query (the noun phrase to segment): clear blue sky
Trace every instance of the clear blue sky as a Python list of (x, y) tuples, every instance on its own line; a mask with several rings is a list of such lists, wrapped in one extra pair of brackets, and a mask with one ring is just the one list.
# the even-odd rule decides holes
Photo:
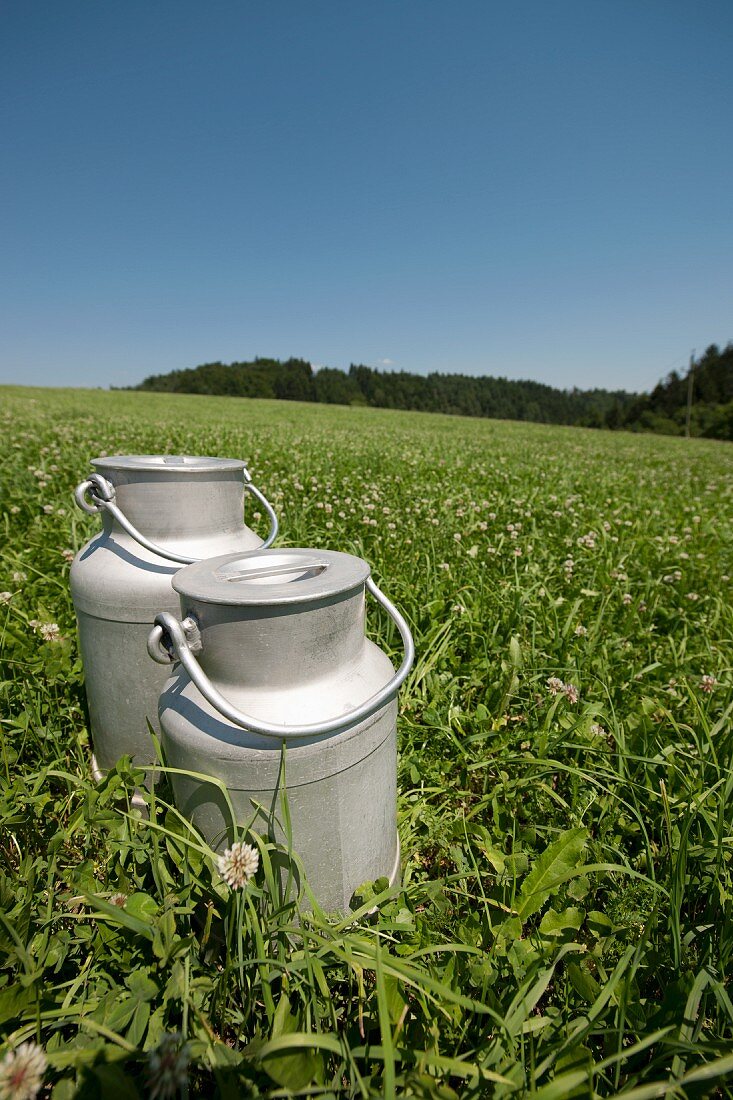
[(0, 16), (0, 381), (43, 384), (124, 386), (156, 373), (209, 361), (293, 355), (345, 369), (353, 361), (424, 373), (435, 370), (538, 379), (559, 386), (647, 388), (673, 366), (685, 368), (690, 349), (733, 340), (733, 4), (728, 0), (532, 0), (368, 0), (124, 0), (5, 0)]

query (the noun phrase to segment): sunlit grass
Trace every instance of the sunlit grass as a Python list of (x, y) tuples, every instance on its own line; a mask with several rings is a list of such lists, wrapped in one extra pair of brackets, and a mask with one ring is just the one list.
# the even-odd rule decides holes
[[(1, 510), (5, 536), (0, 601), (4, 666), (0, 777), (0, 1055), (29, 1039), (45, 1047), (54, 1097), (147, 1096), (148, 1055), (168, 1032), (182, 1034), (190, 1096), (454, 1097), (732, 1096), (733, 758), (731, 663), (732, 454), (729, 445), (381, 411), (190, 397), (5, 389)], [(69, 559), (96, 527), (74, 507), (70, 492), (101, 451), (212, 454), (243, 457), (281, 515), (281, 545), (324, 546), (361, 555), (414, 628), (418, 660), (401, 696), (398, 820), (403, 854), (403, 882), (365, 885), (350, 916), (325, 915), (309, 895), (296, 859), (259, 836), (260, 871), (244, 892), (230, 891), (218, 874), (214, 855), (173, 808), (165, 778), (152, 791), (147, 821), (131, 804), (140, 776), (124, 760), (100, 787), (94, 786), (68, 579)], [(399, 639), (385, 616), (370, 610), (370, 635), (398, 660)], [(247, 522), (264, 531), (267, 521), (250, 511)]]

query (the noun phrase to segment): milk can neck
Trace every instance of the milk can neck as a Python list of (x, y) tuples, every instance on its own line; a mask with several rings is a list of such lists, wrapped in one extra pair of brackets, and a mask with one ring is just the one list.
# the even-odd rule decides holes
[(311, 603), (252, 607), (197, 603), (181, 599), (182, 612), (186, 615), (193, 614), (199, 625), (202, 647), (198, 657), (205, 672), (213, 681), (228, 685), (272, 689), (316, 682), (326, 678), (336, 670), (354, 666), (361, 658), (365, 645), (365, 594), (362, 586), (356, 590), (320, 599)]
[(138, 530), (152, 540), (182, 540), (237, 532), (243, 525), (244, 487), (241, 469), (199, 472), (178, 471), (165, 473), (111, 469), (99, 471), (114, 485), (116, 504)]

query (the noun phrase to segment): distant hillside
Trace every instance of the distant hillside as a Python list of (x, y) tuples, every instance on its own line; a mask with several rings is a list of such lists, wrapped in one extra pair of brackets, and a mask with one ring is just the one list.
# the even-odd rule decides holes
[(602, 427), (613, 410), (623, 410), (635, 397), (622, 391), (589, 390), (559, 390), (537, 382), (509, 380), (505, 378), (433, 373), (425, 376), (404, 372), (381, 372), (363, 365), (352, 365), (348, 373), (334, 368), (323, 368), (315, 372), (309, 362), (301, 359), (278, 360), (257, 357), (253, 362), (236, 362), (228, 365), (218, 362), (149, 377), (133, 389), (137, 390), (284, 399), (336, 404), (353, 404), (471, 416)]
[[(425, 376), (404, 372), (381, 372), (367, 366), (352, 364), (348, 372), (327, 367), (315, 371), (307, 360), (292, 358), (285, 361), (258, 357), (251, 362), (215, 363), (148, 377), (133, 390), (296, 400), (334, 404), (350, 404), (461, 415), (674, 434), (685, 433), (690, 373), (673, 372), (647, 395), (602, 390), (561, 390), (533, 381), (514, 381), (500, 377), (432, 373)], [(733, 343), (721, 350), (714, 344), (693, 365), (690, 435), (733, 440)]]
[(684, 434), (685, 430), (691, 373), (692, 386), (690, 412), (690, 435), (733, 440), (733, 343), (728, 343), (722, 351), (714, 344), (709, 347), (701, 358), (694, 362), (683, 377), (674, 371), (649, 394), (642, 394), (630, 401), (620, 402), (608, 411), (604, 426), (635, 431), (649, 431), (667, 434)]

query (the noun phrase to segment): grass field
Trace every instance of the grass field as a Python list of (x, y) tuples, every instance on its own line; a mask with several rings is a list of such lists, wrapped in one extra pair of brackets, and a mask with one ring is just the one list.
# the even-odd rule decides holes
[[(0, 1098), (23, 1095), (9, 1084), (24, 1042), (40, 1043), (47, 1059), (42, 1096), (68, 1097), (205, 1096), (456, 1097), (733, 1096), (733, 763), (730, 577), (733, 573), (733, 452), (730, 445), (372, 410), (163, 395), (4, 389), (1, 513), (5, 542), (0, 589), (4, 667), (0, 756)], [(401, 697), (398, 815), (403, 857), (402, 886), (365, 888), (355, 918), (341, 921), (278, 903), (263, 841), (261, 871), (245, 892), (228, 890), (210, 854), (191, 842), (158, 788), (147, 822), (129, 807), (138, 776), (123, 762), (100, 787), (94, 787), (68, 578), (69, 558), (99, 525), (74, 507), (71, 489), (88, 473), (88, 459), (104, 451), (210, 454), (243, 457), (281, 515), (282, 545), (322, 546), (359, 554), (413, 626), (418, 658)], [(396, 658), (400, 649), (383, 616), (370, 612), (370, 634)]]

